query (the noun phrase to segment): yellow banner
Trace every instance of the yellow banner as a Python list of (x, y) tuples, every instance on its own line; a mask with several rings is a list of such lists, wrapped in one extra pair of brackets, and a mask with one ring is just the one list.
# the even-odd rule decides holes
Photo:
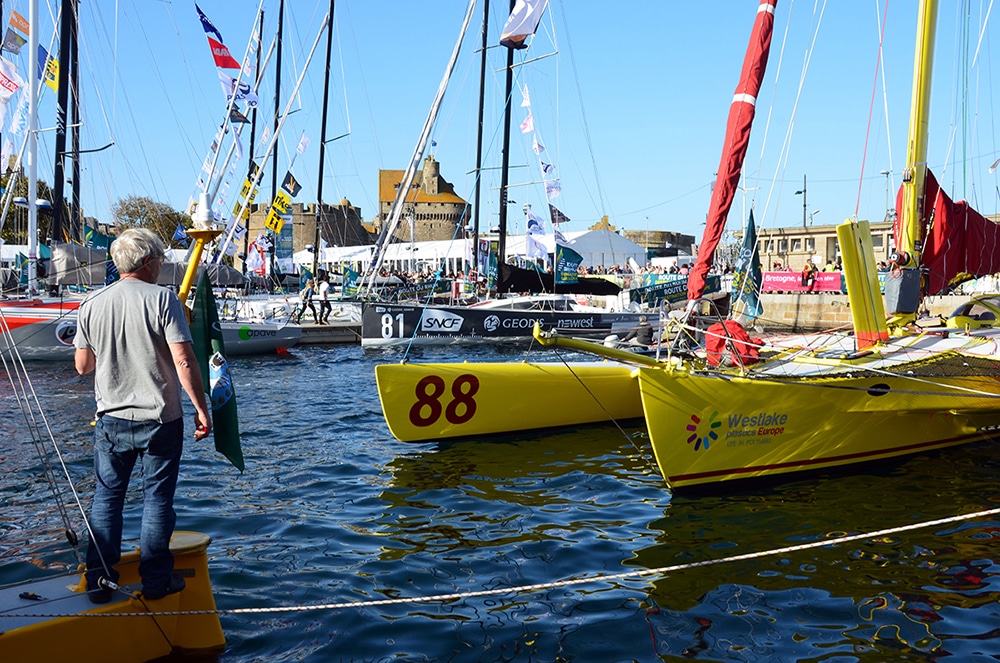
[(276, 210), (278, 214), (287, 214), (289, 211), (291, 199), (287, 192), (279, 190), (275, 196), (272, 205), (272, 209)]
[(265, 227), (276, 234), (280, 234), (284, 224), (284, 220), (276, 211), (273, 207), (272, 207), (265, 221)]

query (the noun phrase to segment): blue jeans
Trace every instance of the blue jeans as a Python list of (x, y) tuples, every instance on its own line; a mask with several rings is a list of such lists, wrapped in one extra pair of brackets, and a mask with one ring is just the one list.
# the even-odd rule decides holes
[(90, 517), (92, 537), (87, 553), (87, 583), (90, 590), (98, 587), (97, 582), (102, 575), (117, 583), (119, 574), (113, 567), (120, 561), (123, 524), (123, 511), (129, 480), (137, 460), (141, 460), (143, 491), (143, 511), (141, 524), (139, 572), (143, 582), (143, 591), (156, 591), (166, 587), (173, 569), (173, 557), (168, 545), (177, 519), (173, 504), (183, 446), (183, 418), (164, 424), (153, 421), (131, 421), (104, 415), (96, 421), (94, 440), (94, 468), (96, 479), (95, 494)]

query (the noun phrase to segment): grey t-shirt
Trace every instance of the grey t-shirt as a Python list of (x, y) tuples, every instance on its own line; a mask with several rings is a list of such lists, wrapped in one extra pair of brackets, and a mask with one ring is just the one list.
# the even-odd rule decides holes
[(123, 279), (92, 294), (80, 305), (75, 347), (93, 350), (96, 357), (95, 390), (98, 416), (106, 414), (127, 420), (169, 422), (182, 418), (181, 386), (168, 344), (192, 341), (184, 308), (176, 294), (165, 288), (136, 279)]

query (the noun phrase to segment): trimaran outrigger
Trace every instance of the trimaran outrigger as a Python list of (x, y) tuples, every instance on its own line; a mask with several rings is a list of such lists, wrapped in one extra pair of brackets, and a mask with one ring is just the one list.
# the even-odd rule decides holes
[[(868, 222), (848, 220), (837, 228), (854, 325), (853, 333), (813, 335), (817, 345), (784, 348), (753, 363), (736, 361), (737, 366), (709, 366), (703, 357), (677, 353), (664, 360), (630, 360), (656, 460), (667, 484), (675, 489), (740, 479), (759, 478), (886, 459), (991, 438), (1000, 430), (1000, 330), (953, 325), (922, 329), (914, 324), (920, 299), (966, 279), (1000, 272), (1000, 257), (992, 247), (1000, 246), (1000, 229), (964, 204), (951, 202), (926, 168), (928, 102), (937, 6), (936, 0), (924, 0), (920, 5), (906, 171), (897, 206), (901, 213), (896, 230), (897, 261), (886, 286), (885, 305), (880, 292)], [(534, 364), (513, 364), (501, 388), (493, 384), (494, 365), (460, 364), (450, 377), (441, 365), (377, 367), (384, 408), (402, 393), (399, 380), (383, 385), (391, 371), (425, 371), (409, 392), (411, 407), (387, 414), (393, 434), (414, 434), (400, 423), (400, 416), (425, 431), (431, 419), (447, 421), (439, 436), (453, 435), (486, 411), (495, 419), (494, 407), (506, 408), (510, 419), (550, 406), (522, 400), (522, 391), (537, 370)], [(536, 338), (544, 344), (577, 350), (617, 360), (630, 359), (595, 345), (536, 330)], [(708, 226), (699, 256), (701, 274), (711, 268), (711, 233), (722, 233), (725, 213)], [(757, 22), (771, 22), (775, 0), (763, 0)], [(569, 389), (576, 376), (568, 369), (558, 389)], [(700, 296), (693, 278), (688, 297), (693, 306)], [(579, 401), (578, 409), (597, 410), (590, 397)], [(496, 406), (491, 398), (500, 391), (506, 394)]]

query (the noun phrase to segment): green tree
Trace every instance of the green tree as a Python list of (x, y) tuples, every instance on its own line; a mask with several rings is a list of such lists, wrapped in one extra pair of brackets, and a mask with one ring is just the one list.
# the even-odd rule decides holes
[(166, 204), (154, 201), (150, 197), (130, 195), (114, 203), (111, 210), (113, 219), (120, 229), (135, 228), (148, 228), (158, 235), (168, 247), (177, 247), (181, 245), (173, 237), (178, 224), (186, 228), (191, 226), (190, 218)]
[[(27, 244), (28, 210), (24, 207), (11, 204), (4, 222), (0, 231), (0, 237), (6, 242), (12, 244)], [(15, 176), (10, 174), (0, 180), (0, 187), (5, 193), (9, 186), (13, 186), (13, 197), (26, 199), (28, 187), (27, 177), (19, 175)], [(50, 212), (39, 209), (37, 214), (38, 238), (44, 244), (48, 244), (52, 217)], [(46, 200), (51, 200), (51, 190), (48, 184), (40, 180), (36, 182), (37, 188), (37, 199)], [(64, 242), (64, 237), (59, 239)]]

